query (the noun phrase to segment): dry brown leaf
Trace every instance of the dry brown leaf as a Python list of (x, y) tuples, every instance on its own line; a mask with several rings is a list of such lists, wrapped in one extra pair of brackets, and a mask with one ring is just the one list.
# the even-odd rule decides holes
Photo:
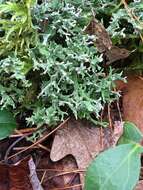
[(136, 190), (143, 190), (143, 180), (139, 181), (135, 189)]
[(105, 54), (107, 58), (107, 65), (108, 65), (116, 61), (127, 58), (130, 54), (130, 51), (124, 48), (120, 48), (116, 46), (112, 46), (112, 48), (111, 49), (106, 51)]
[(9, 180), (10, 184), (10, 189), (8, 190), (33, 190), (29, 177), (29, 167), (28, 165), (29, 157), (26, 158), (21, 161), (9, 166), (9, 176), (10, 176)]
[(93, 18), (88, 25), (85, 30), (86, 33), (90, 35), (95, 35), (97, 37), (96, 41), (96, 45), (98, 49), (98, 50), (100, 53), (104, 53), (104, 52), (108, 50), (106, 49), (110, 50), (112, 46), (112, 42), (106, 30), (102, 24), (95, 18)]
[[(69, 190), (81, 190), (80, 186), (78, 187), (73, 187), (76, 186), (80, 183), (79, 175), (79, 172), (75, 172), (77, 171), (77, 165), (75, 160), (72, 156), (68, 156), (58, 162), (51, 162), (51, 161), (47, 155), (46, 153), (44, 157), (44, 154), (41, 158), (37, 167), (37, 172), (38, 176), (41, 181), (43, 188), (46, 190), (58, 189), (68, 187)], [(69, 188), (70, 187), (72, 188)]]
[(7, 166), (3, 165), (0, 165), (0, 190), (8, 190), (9, 186), (9, 182), (8, 171)]
[(116, 46), (113, 46), (111, 39), (105, 28), (96, 18), (92, 18), (92, 19), (88, 25), (85, 30), (86, 33), (90, 35), (95, 35), (96, 37), (96, 42), (95, 40), (96, 46), (97, 48), (100, 53), (104, 53), (106, 55), (107, 61), (107, 65), (112, 63), (118, 60), (127, 58), (131, 52), (124, 48), (120, 48)]
[(0, 190), (33, 190), (30, 182), (29, 177), (28, 160), (30, 158), (27, 158), (15, 164), (11, 165), (4, 164), (0, 164)]
[[(72, 172), (74, 173), (71, 172), (70, 174), (70, 171), (74, 171), (74, 170), (76, 171), (78, 169), (77, 166), (75, 159), (71, 156), (69, 156), (65, 158), (62, 160), (62, 167), (64, 171), (68, 171), (67, 172), (63, 172), (63, 174), (65, 173), (66, 175), (63, 175), (64, 184), (67, 186), (70, 185), (68, 186), (73, 186), (77, 184), (79, 184), (79, 176), (78, 174), (80, 173), (75, 172), (77, 173)], [(80, 188), (75, 187), (77, 188), (71, 188), (71, 190), (79, 190), (82, 188), (78, 187)], [(69, 175), (68, 173), (69, 170)]]
[(127, 83), (123, 81), (119, 80), (116, 80), (115, 83), (117, 92), (118, 91), (122, 91), (126, 90)]
[(124, 120), (130, 121), (136, 124), (136, 125), (143, 133), (143, 82), (142, 78), (140, 78), (136, 76), (128, 76), (127, 81), (128, 79), (128, 81), (125, 92), (123, 98), (123, 112)]
[[(121, 135), (123, 130), (121, 125), (116, 125), (115, 128), (114, 132), (109, 128), (98, 128), (86, 121), (80, 121), (72, 120), (72, 119), (67, 122), (67, 126), (58, 130), (56, 133), (54, 141), (52, 147), (50, 155), (52, 161), (58, 161), (68, 155), (73, 155), (76, 160), (79, 169), (86, 169), (89, 164), (92, 160), (99, 152), (112, 146), (115, 145)], [(81, 175), (81, 183), (83, 183), (83, 175)]]

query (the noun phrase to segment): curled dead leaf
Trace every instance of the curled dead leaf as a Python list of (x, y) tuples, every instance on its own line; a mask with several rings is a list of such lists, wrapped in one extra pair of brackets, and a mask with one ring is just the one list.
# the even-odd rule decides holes
[(127, 58), (130, 54), (130, 51), (124, 48), (120, 48), (116, 46), (113, 46), (111, 39), (108, 33), (102, 23), (100, 23), (94, 16), (88, 25), (85, 30), (85, 34), (86, 33), (90, 35), (95, 35), (96, 37), (95, 44), (97, 48), (100, 53), (104, 53), (107, 59), (107, 65), (108, 65), (118, 60)]
[(103, 25), (103, 24), (100, 23), (96, 18), (92, 18), (92, 19), (88, 25), (85, 30), (85, 34), (86, 33), (90, 35), (95, 35), (97, 37), (96, 40), (96, 46), (98, 50), (100, 53), (104, 53), (106, 51), (111, 49), (112, 47), (112, 42), (109, 35), (108, 34), (106, 30)]

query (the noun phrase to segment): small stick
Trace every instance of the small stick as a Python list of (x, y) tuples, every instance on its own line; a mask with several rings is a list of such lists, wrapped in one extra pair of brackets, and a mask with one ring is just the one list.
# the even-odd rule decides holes
[[(121, 1), (125, 8), (127, 12), (131, 19), (135, 20), (139, 23), (142, 28), (143, 26), (143, 22), (140, 21), (139, 18), (135, 15), (133, 11), (129, 9), (131, 8), (128, 7), (128, 5), (125, 0), (121, 0)], [(143, 42), (143, 37), (141, 33), (139, 32), (140, 37), (142, 42)]]
[(20, 151), (15, 154), (14, 154), (11, 156), (7, 158), (6, 156), (7, 161), (8, 160), (26, 151), (41, 143), (56, 131), (61, 128), (61, 127), (65, 125), (66, 122), (67, 124), (67, 121), (71, 118), (69, 117), (64, 121), (57, 127), (49, 133), (38, 140), (33, 144), (23, 150)]
[(36, 167), (34, 162), (32, 158), (30, 158), (30, 160), (28, 162), (30, 174), (29, 178), (30, 176), (30, 180), (33, 190), (44, 190), (43, 187), (42, 187), (37, 175), (36, 171)]
[(15, 133), (18, 134), (29, 133), (34, 132), (38, 129), (34, 128), (27, 128), (23, 129), (15, 130)]
[(112, 130), (113, 129), (111, 116), (110, 103), (108, 105), (108, 114), (109, 126)]
[(41, 179), (40, 184), (42, 185), (43, 182), (46, 175), (47, 171), (44, 171), (43, 175)]
[(37, 169), (38, 172), (48, 171), (53, 172), (71, 172), (69, 173), (78, 172), (83, 172), (87, 171), (84, 169), (70, 170), (65, 170), (57, 169), (53, 169), (49, 168), (51, 169)]
[(48, 152), (52, 151), (51, 150), (43, 145), (42, 144), (38, 144), (37, 146), (42, 149)]
[(74, 171), (69, 171), (57, 174), (53, 176), (51, 176), (47, 179), (52, 179), (52, 178), (61, 176), (73, 173), (81, 173), (86, 171), (74, 170), (76, 171), (72, 170)]
[[(36, 149), (43, 148), (41, 149), (48, 151), (46, 152), (50, 152), (50, 149), (49, 149), (41, 144), (40, 144), (36, 146), (35, 146), (32, 148), (30, 149)], [(22, 146), (24, 147), (14, 147), (13, 150), (18, 151), (22, 150), (27, 148), (27, 146)]]
[(119, 112), (120, 121), (123, 122), (122, 116), (119, 104), (118, 99), (116, 103), (117, 104), (118, 114)]
[(69, 186), (61, 188), (55, 188), (50, 190), (62, 190), (74, 188), (78, 188), (83, 186), (83, 184), (76, 184), (78, 185)]

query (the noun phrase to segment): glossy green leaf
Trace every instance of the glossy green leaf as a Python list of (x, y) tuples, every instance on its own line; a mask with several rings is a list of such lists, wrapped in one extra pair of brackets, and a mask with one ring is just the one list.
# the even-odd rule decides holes
[(95, 159), (91, 164), (88, 169), (86, 174), (85, 183), (85, 190), (133, 190), (139, 178), (140, 168), (140, 154), (142, 150), (142, 147), (138, 144), (123, 144), (125, 145), (120, 145), (114, 148), (108, 150), (100, 154)]
[(3, 139), (8, 136), (13, 132), (16, 127), (16, 122), (12, 114), (8, 111), (4, 110), (0, 110), (0, 140)]
[(124, 130), (123, 134), (120, 139), (119, 138), (118, 144), (127, 144), (131, 142), (134, 142), (139, 143), (143, 137), (143, 135), (140, 130), (136, 127), (136, 125), (130, 122), (125, 122), (124, 125)]

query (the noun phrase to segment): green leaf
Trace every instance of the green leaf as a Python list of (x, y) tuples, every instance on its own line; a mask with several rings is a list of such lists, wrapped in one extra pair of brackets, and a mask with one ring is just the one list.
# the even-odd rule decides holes
[(143, 135), (139, 129), (135, 126), (136, 125), (130, 122), (125, 122), (124, 125), (124, 130), (123, 134), (120, 139), (119, 138), (118, 144), (127, 144), (131, 142), (134, 142), (139, 143), (143, 137)]
[(16, 122), (13, 116), (9, 111), (5, 110), (0, 110), (0, 140), (3, 139), (8, 136), (13, 132), (16, 127)]
[(112, 148), (102, 153), (92, 162), (87, 171), (85, 181), (85, 190), (133, 190), (139, 178), (140, 168), (140, 154), (142, 150), (142, 147), (138, 144), (123, 144), (125, 145), (120, 145), (114, 148)]

